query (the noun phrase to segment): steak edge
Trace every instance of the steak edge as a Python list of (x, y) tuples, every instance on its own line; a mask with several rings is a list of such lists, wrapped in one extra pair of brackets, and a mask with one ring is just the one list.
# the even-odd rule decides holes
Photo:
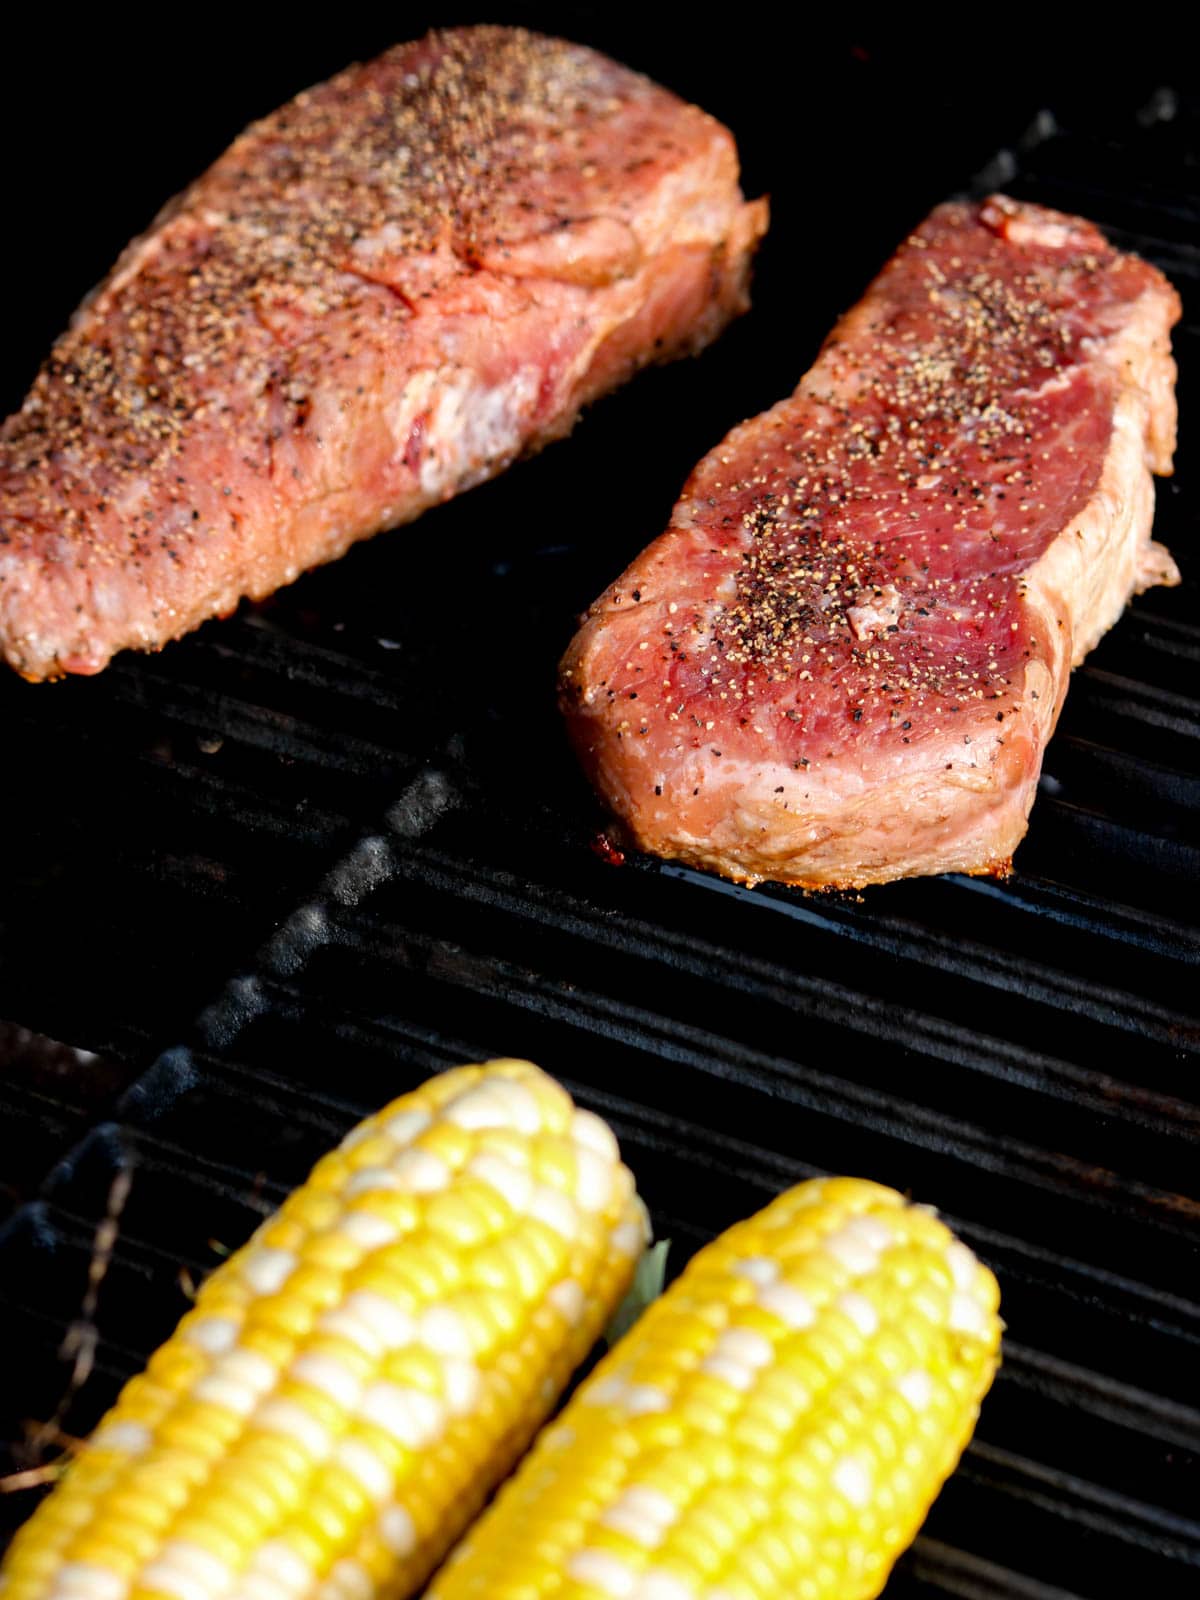
[(0, 651), (28, 679), (98, 671), (122, 647), (153, 648), (340, 555), (353, 541), (414, 517), (569, 430), (581, 407), (646, 363), (700, 350), (745, 305), (749, 258), (766, 224), (765, 203), (743, 202), (732, 135), (705, 113), (591, 50), (513, 29), (478, 27), (439, 32), (343, 72), (255, 124), (127, 250), (58, 341), (19, 412), (0, 428)]
[(1044, 753), (1065, 697), (1069, 674), (1119, 616), (1132, 593), (1179, 578), (1169, 554), (1150, 540), (1154, 473), (1170, 472), (1176, 425), (1170, 335), (1179, 299), (1162, 275), (1079, 219), (999, 197), (939, 207), (893, 257), (859, 304), (841, 319), (792, 397), (733, 431), (695, 470), (664, 532), (592, 607), (561, 665), (560, 696), (572, 741), (592, 782), (637, 847), (751, 883), (767, 878), (807, 888), (856, 888), (905, 876), (950, 871), (1003, 875), (1026, 828)]

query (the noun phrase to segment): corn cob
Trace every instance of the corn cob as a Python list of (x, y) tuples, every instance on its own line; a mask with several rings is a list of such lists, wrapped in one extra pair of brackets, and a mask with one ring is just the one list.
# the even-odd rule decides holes
[(704, 1600), (864, 1600), (878, 1594), (898, 1553), (912, 1540), (935, 1494), (958, 1460), (997, 1365), (1000, 1330), (996, 1281), (931, 1213), (870, 1182), (838, 1179), (803, 1184), (707, 1246), (586, 1382), (427, 1590), (426, 1600)]
[(408, 1594), (418, 1586), (523, 1449), (619, 1302), (646, 1238), (645, 1214), (609, 1129), (533, 1066), (508, 1061), (447, 1071), (362, 1124), (205, 1284), (175, 1333), (125, 1389), (85, 1449), (12, 1543), (3, 1572), (3, 1600), (359, 1600)]

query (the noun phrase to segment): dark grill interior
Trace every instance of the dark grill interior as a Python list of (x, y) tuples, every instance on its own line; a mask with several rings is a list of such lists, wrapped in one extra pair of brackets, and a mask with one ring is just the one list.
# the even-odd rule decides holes
[[(1184, 568), (1182, 589), (1145, 594), (1075, 677), (1016, 875), (1004, 884), (947, 877), (835, 900), (733, 885), (645, 860), (610, 866), (588, 847), (603, 821), (573, 768), (552, 707), (553, 666), (577, 612), (661, 524), (687, 467), (726, 427), (786, 392), (836, 312), (947, 185), (936, 171), (892, 214), (863, 219), (797, 311), (782, 250), (765, 253), (754, 314), (698, 366), (657, 372), (595, 412), (568, 444), (429, 518), (426, 538), (398, 533), (152, 659), (123, 658), (98, 680), (42, 690), (0, 681), (9, 765), (3, 796), (0, 1016), (102, 1053), (96, 1061), (1, 1028), (0, 1297), (11, 1348), (4, 1423), (18, 1467), (32, 1460), (23, 1424), (53, 1416), (68, 1379), (58, 1348), (82, 1301), (95, 1228), (126, 1162), (134, 1173), (98, 1306), (97, 1364), (60, 1419), (67, 1433), (85, 1430), (186, 1306), (184, 1282), (205, 1272), (355, 1119), (442, 1065), (504, 1053), (535, 1058), (614, 1124), (677, 1268), (696, 1245), (794, 1180), (829, 1169), (869, 1175), (934, 1202), (1000, 1275), (1010, 1340), (975, 1441), (887, 1593), (974, 1596), (1194, 1595), (1200, 1565), (1196, 1133), (1200, 736), (1195, 457), (1189, 445), (1200, 350), (1197, 172), (1200, 106), (1164, 94), (1105, 127), (1042, 117), (974, 181), (1086, 214), (1170, 273), (1188, 307), (1176, 340), (1185, 435), (1177, 477), (1160, 486), (1157, 531)], [(632, 498), (624, 463), (652, 432), (643, 486)], [(14, 1493), (0, 1507), (11, 1526), (33, 1503)]]

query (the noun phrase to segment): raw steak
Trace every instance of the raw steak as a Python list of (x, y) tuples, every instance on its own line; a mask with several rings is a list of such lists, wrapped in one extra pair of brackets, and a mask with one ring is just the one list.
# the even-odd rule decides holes
[(438, 33), (344, 72), (251, 127), (124, 255), (57, 344), (21, 410), (0, 429), (0, 652), (26, 678), (97, 672), (122, 647), (152, 648), (342, 553), (352, 541), (415, 516), (570, 429), (582, 405), (647, 362), (699, 349), (745, 306), (749, 256), (765, 225), (765, 205), (743, 203), (732, 136), (705, 113), (592, 51), (516, 30), (482, 27)]
[(793, 397), (733, 431), (695, 470), (665, 532), (594, 605), (562, 664), (562, 701), (575, 747), (600, 792), (638, 847), (750, 882), (766, 878), (809, 887), (851, 887), (936, 871), (1003, 874), (1022, 835), (1071, 670), (1116, 620), (1133, 591), (1179, 578), (1168, 553), (1150, 541), (1154, 472), (1170, 472), (1176, 418), (1168, 331), (1180, 313), (1176, 293), (1153, 267), (1111, 247), (1090, 223), (1001, 197), (939, 207), (901, 248), (858, 305), (840, 321)]

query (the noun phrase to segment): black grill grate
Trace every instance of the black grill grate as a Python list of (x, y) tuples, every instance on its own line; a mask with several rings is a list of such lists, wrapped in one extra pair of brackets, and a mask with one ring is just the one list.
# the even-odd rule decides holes
[[(8, 867), (0, 1011), (108, 1054), (85, 1079), (44, 1065), (0, 1086), (11, 1212), (0, 1236), (0, 1301), (24, 1380), (11, 1421), (52, 1415), (67, 1378), (56, 1350), (81, 1301), (94, 1230), (125, 1164), (135, 1172), (99, 1307), (97, 1364), (62, 1420), (86, 1428), (186, 1306), (185, 1286), (238, 1240), (355, 1118), (441, 1065), (500, 1053), (532, 1056), (613, 1121), (677, 1266), (696, 1245), (788, 1183), (822, 1169), (862, 1172), (934, 1200), (1001, 1276), (1011, 1342), (976, 1440), (888, 1593), (1046, 1600), (1126, 1594), (1134, 1581), (1164, 1596), (1194, 1593), (1200, 1559), (1197, 1008), (1200, 748), (1194, 454), (1159, 494), (1158, 533), (1182, 558), (1184, 586), (1143, 596), (1075, 678), (1016, 877), (1004, 885), (953, 878), (897, 885), (854, 901), (745, 890), (653, 862), (608, 867), (586, 848), (601, 820), (569, 760), (552, 708), (552, 665), (578, 610), (663, 520), (674, 485), (664, 466), (631, 527), (628, 495), (609, 469), (644, 425), (680, 476), (710, 437), (784, 388), (748, 395), (739, 371), (778, 372), (777, 328), (796, 324), (788, 287), (767, 259), (752, 317), (696, 370), (658, 373), (599, 411), (567, 446), (429, 520), (430, 539), (386, 539), (153, 660), (122, 661), (97, 682), (39, 692), (0, 684), (9, 747), (22, 750), (25, 780), (3, 799), (20, 850)], [(1194, 170), (1200, 108), (1164, 94), (1117, 131), (1060, 130), (1046, 115), (978, 180), (1087, 214), (1171, 273), (1189, 308), (1177, 340), (1185, 427), (1200, 359)], [(847, 247), (863, 279), (895, 240), (862, 225)], [(810, 349), (836, 307), (815, 302), (796, 348)], [(694, 392), (720, 394), (698, 424)]]

